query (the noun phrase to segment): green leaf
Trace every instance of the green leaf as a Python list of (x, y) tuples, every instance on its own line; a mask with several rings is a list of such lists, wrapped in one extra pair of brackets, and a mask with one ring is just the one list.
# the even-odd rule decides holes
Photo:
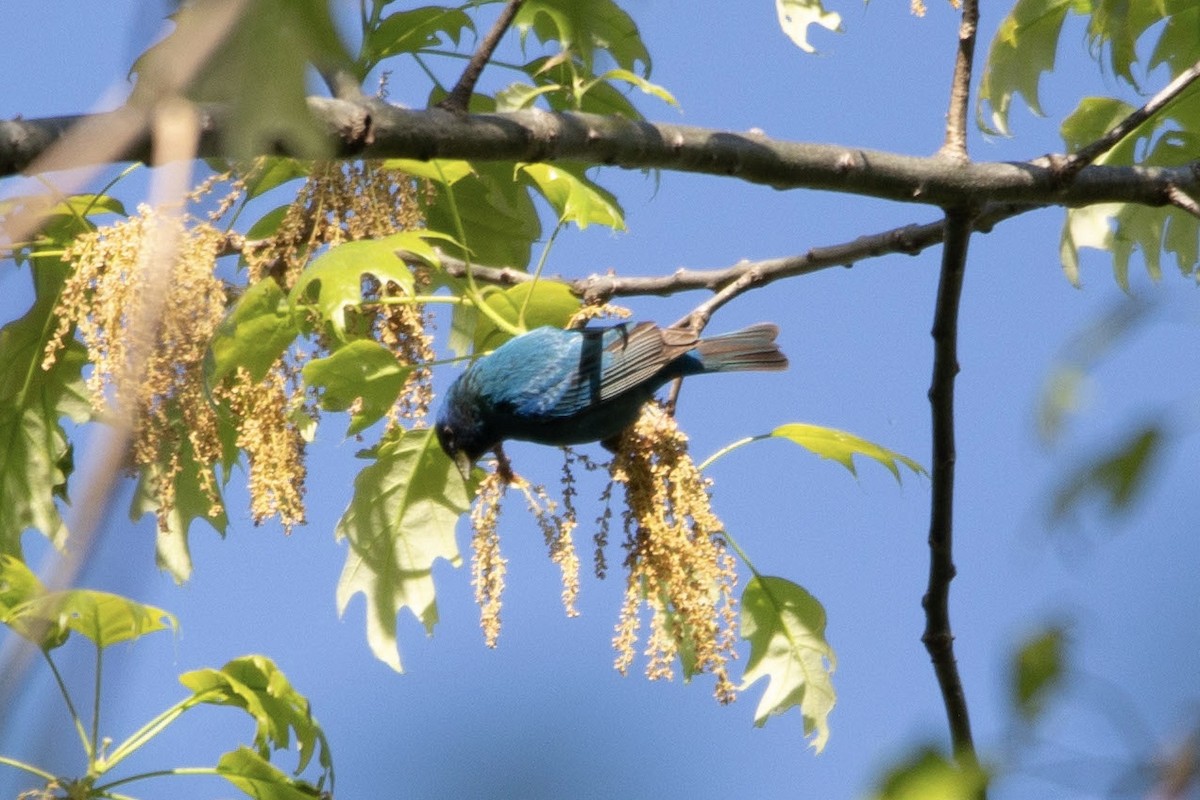
[[(322, 69), (350, 67), (350, 59), (339, 39), (328, 0), (250, 0), (188, 88), (189, 99), (223, 105), (229, 110), (222, 144), (236, 158), (247, 158), (282, 149), (310, 157), (326, 155), (327, 142), (308, 107), (306, 83), (310, 64)], [(140, 57), (133, 67), (139, 77), (130, 102), (134, 104), (152, 104), (176, 91), (178, 64), (194, 59), (194, 51), (222, 31), (212, 29), (226, 14), (215, 0), (185, 4), (173, 16), (175, 24), (170, 34)]]
[(136, 639), (153, 632), (169, 628), (178, 631), (177, 618), (162, 609), (142, 604), (121, 596), (105, 592), (78, 589), (48, 593), (38, 578), (16, 557), (0, 555), (0, 619), (15, 632), (46, 650), (62, 646), (72, 632), (80, 633), (89, 639), (99, 648)]
[(750, 652), (742, 682), (743, 690), (765, 676), (769, 683), (755, 711), (755, 726), (763, 726), (769, 717), (798, 706), (803, 716), (805, 734), (812, 737), (811, 745), (819, 754), (826, 745), (829, 735), (828, 718), (837, 699), (831, 677), (836, 665), (835, 654), (825, 638), (826, 615), (822, 605), (803, 588), (783, 578), (756, 575), (746, 586), (741, 599), (741, 636), (750, 642)]
[(820, 0), (776, 0), (776, 7), (779, 23), (784, 33), (804, 52), (812, 53), (816, 50), (808, 41), (808, 29), (811, 25), (816, 24), (830, 31), (841, 32), (841, 18), (839, 14), (827, 11)]
[[(515, 325), (519, 325), (522, 307), (524, 309), (524, 327), (529, 330), (544, 326), (563, 328), (579, 309), (581, 304), (579, 298), (572, 293), (567, 285), (556, 281), (543, 280), (521, 283), (504, 290), (497, 290), (488, 294), (485, 301), (501, 318)], [(493, 321), (486, 316), (480, 315), (475, 327), (474, 338), (474, 350), (480, 353), (495, 349), (512, 337), (509, 333), (497, 327)]]
[(410, 296), (414, 290), (414, 280), (411, 270), (396, 254), (397, 249), (433, 253), (425, 238), (427, 234), (422, 231), (405, 231), (381, 239), (345, 242), (332, 248), (311, 262), (300, 275), (290, 295), (292, 304), (313, 302), (322, 319), (328, 322), (339, 339), (347, 340), (347, 310), (356, 308), (363, 303), (363, 276), (373, 276), (381, 284), (393, 283)]
[[(444, 188), (424, 208), (428, 229), (458, 239), (459, 228), (454, 219), (448, 192), (453, 191), (454, 205), (460, 217), (470, 260), (484, 264), (522, 268), (529, 262), (532, 245), (542, 232), (536, 207), (530, 198), (528, 187), (513, 179), (514, 165), (500, 163), (479, 163), (473, 165), (473, 173), (454, 182), (452, 189)], [(446, 247), (454, 257), (468, 258), (462, 247)]]
[(948, 759), (936, 749), (928, 747), (918, 751), (891, 769), (881, 782), (881, 789), (873, 795), (874, 800), (977, 800), (988, 783), (987, 775), (979, 766), (964, 766)]
[[(980, 128), (1009, 136), (1008, 122), (1013, 96), (1020, 93), (1031, 110), (1039, 116), (1043, 115), (1038, 91), (1041, 74), (1053, 70), (1059, 37), (1066, 14), (1072, 10), (1082, 13), (1089, 0), (1018, 0), (1009, 15), (1002, 21), (990, 48), (980, 85), (977, 112)], [(990, 106), (990, 114), (985, 120), (984, 105)]]
[(522, 110), (531, 107), (538, 98), (549, 93), (563, 90), (565, 87), (552, 83), (539, 86), (535, 86), (520, 82), (515, 82), (504, 89), (495, 94), (497, 111), (504, 112)]
[(253, 750), (245, 747), (221, 755), (216, 768), (217, 772), (239, 790), (255, 800), (319, 800), (330, 795), (307, 783), (291, 778)]
[(1160, 459), (1164, 443), (1164, 434), (1158, 425), (1152, 423), (1122, 439), (1114, 446), (1090, 459), (1067, 475), (1054, 493), (1050, 513), (1052, 522), (1059, 522), (1091, 497), (1098, 495), (1104, 500), (1108, 513), (1115, 514), (1128, 509), (1144, 487), (1150, 474)]
[(903, 465), (918, 475), (928, 475), (922, 466), (912, 459), (845, 431), (810, 424), (793, 423), (780, 426), (771, 432), (770, 437), (785, 439), (803, 447), (821, 457), (834, 460), (846, 467), (852, 474), (857, 475), (856, 467), (853, 460), (853, 455), (861, 455), (873, 459), (887, 468), (900, 483), (901, 477), (899, 466)]
[(385, 169), (398, 170), (414, 177), (431, 181), (444, 185), (453, 185), (463, 178), (474, 174), (474, 168), (469, 161), (458, 159), (432, 159), (425, 161), (415, 159), (393, 158), (382, 162)]
[[(258, 162), (246, 180), (246, 200), (250, 200), (290, 181), (307, 176), (311, 170), (306, 162), (293, 158), (277, 156), (265, 156)], [(259, 238), (248, 234), (249, 239)], [(286, 210), (290, 206), (282, 206)]]
[(31, 269), (36, 296), (34, 304), (25, 315), (0, 329), (0, 457), (0, 553), (21, 554), (20, 536), (29, 528), (35, 528), (61, 548), (68, 533), (55, 502), (55, 496), (65, 497), (67, 479), (73, 467), (72, 449), (59, 421), (63, 416), (80, 423), (90, 417), (90, 405), (82, 375), (87, 351), (71, 337), (59, 351), (54, 365), (49, 371), (42, 368), (47, 342), (59, 323), (53, 312), (68, 271), (62, 261), (48, 259)]
[(623, 212), (615, 196), (586, 177), (583, 166), (559, 162), (554, 164), (523, 164), (518, 167), (519, 171), (528, 177), (541, 194), (550, 202), (562, 222), (574, 222), (581, 230), (593, 223), (605, 225), (615, 230), (626, 230)]
[(1160, 31), (1158, 41), (1154, 47), (1146, 68), (1149, 73), (1161, 65), (1167, 65), (1172, 77), (1177, 76), (1192, 65), (1200, 56), (1200, 39), (1195, 32), (1200, 29), (1200, 6), (1188, 0), (1165, 0), (1166, 24)]
[[(1138, 61), (1137, 43), (1145, 32), (1165, 18), (1172, 18), (1178, 14), (1195, 11), (1196, 5), (1190, 0), (1140, 0), (1136, 3), (1125, 0), (1092, 0), (1088, 28), (1089, 50), (1097, 55), (1108, 54), (1108, 66), (1112, 73), (1136, 89), (1140, 89), (1140, 85), (1133, 73), (1133, 66)], [(1191, 49), (1195, 53), (1199, 28), (1194, 22), (1190, 30), (1192, 38)], [(1190, 61), (1195, 62), (1194, 54)]]
[(320, 389), (320, 406), (329, 411), (344, 411), (361, 398), (361, 406), (352, 416), (347, 436), (355, 435), (376, 422), (392, 407), (413, 368), (400, 363), (392, 351), (375, 341), (363, 339), (349, 343), (328, 356), (308, 362), (302, 369), (302, 377), (307, 385)]
[(1066, 631), (1062, 626), (1051, 626), (1027, 638), (1014, 653), (1010, 668), (1010, 694), (1015, 710), (1027, 721), (1032, 721), (1041, 715), (1052, 692), (1060, 687), (1064, 678), (1065, 663)]
[(262, 240), (275, 235), (291, 208), (291, 203), (277, 207), (265, 213), (251, 225), (246, 234), (246, 239), (250, 241)]
[(258, 755), (266, 760), (272, 750), (289, 750), (293, 731), (299, 748), (299, 761), (295, 774), (302, 772), (316, 753), (324, 775), (332, 775), (332, 761), (324, 731), (311, 713), (309, 700), (294, 688), (272, 660), (262, 655), (248, 655), (228, 661), (220, 670), (206, 668), (188, 672), (180, 676), (180, 682), (193, 692), (195, 703), (236, 707), (245, 711), (255, 722), (254, 744)]
[(641, 73), (648, 76), (651, 63), (649, 53), (632, 18), (611, 0), (590, 0), (586, 3), (575, 0), (526, 0), (515, 17), (514, 24), (521, 33), (522, 42), (531, 31), (543, 43), (558, 41), (562, 50), (577, 53), (587, 72), (594, 72), (596, 51), (606, 52), (620, 68), (633, 71), (639, 63), (643, 65)]
[(653, 96), (673, 106), (679, 107), (677, 100), (666, 88), (652, 82), (628, 70), (622, 69), (614, 69), (597, 76), (596, 80), (601, 82), (620, 81), (628, 83), (645, 93)]
[(367, 641), (376, 657), (398, 671), (402, 671), (396, 640), (396, 616), (401, 609), (409, 608), (431, 634), (437, 615), (432, 569), (440, 558), (457, 567), (462, 561), (453, 535), (457, 518), (467, 510), (477, 484), (468, 484), (439, 446), (431, 429), (417, 429), (406, 432), (394, 431), (387, 435), (372, 455), (373, 463), (363, 469), (355, 479), (354, 494), (337, 527), (337, 538), (349, 541), (349, 551), (337, 588), (337, 607), (343, 615), (350, 600), (359, 592), (366, 596)]
[(245, 368), (254, 382), (262, 381), (272, 366), (300, 333), (284, 291), (273, 278), (267, 277), (248, 288), (238, 300), (216, 331), (210, 346), (206, 365), (209, 386), (216, 385), (227, 375), (239, 367)]
[(460, 8), (426, 6), (410, 10), (393, 13), (382, 20), (378, 26), (368, 32), (363, 43), (360, 58), (360, 74), (365, 75), (381, 59), (403, 53), (417, 53), (426, 49), (443, 47), (450, 41), (457, 47), (465, 30), (476, 31), (471, 18)]

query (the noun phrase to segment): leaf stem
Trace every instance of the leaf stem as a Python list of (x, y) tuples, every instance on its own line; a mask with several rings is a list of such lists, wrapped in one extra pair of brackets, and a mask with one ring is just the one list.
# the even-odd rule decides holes
[(26, 772), (48, 782), (58, 780), (56, 776), (40, 768), (16, 759), (0, 755), (0, 765), (6, 765)]
[(98, 755), (101, 702), (102, 676), (103, 648), (96, 644), (96, 655), (94, 681), (93, 712), (91, 736), (91, 751), (94, 756)]
[(89, 762), (94, 758), (94, 751), (82, 720), (77, 711), (61, 674), (47, 650), (43, 648), (39, 648), (48, 665), (65, 702)]
[(719, 459), (725, 456), (731, 452), (753, 442), (771, 438), (771, 434), (762, 434), (754, 436), (746, 437), (738, 440), (722, 448), (714, 453), (698, 465), (697, 469), (702, 472)]
[(531, 280), (529, 289), (522, 302), (518, 315), (518, 326), (524, 330), (526, 312), (533, 295), (536, 283), (540, 280), (547, 262), (549, 253), (558, 235), (565, 226), (565, 220), (560, 218), (554, 229), (548, 238), (540, 256)]
[(216, 767), (179, 767), (168, 769), (152, 771), (124, 777), (111, 782), (93, 787), (92, 792), (97, 794), (106, 793), (118, 786), (141, 780), (157, 777), (183, 775), (199, 775), (218, 776), (223, 775)]
[(105, 770), (109, 769), (130, 755), (171, 724), (181, 715), (194, 706), (203, 702), (204, 693), (187, 697), (161, 712), (132, 734), (123, 742), (114, 749), (109, 757), (105, 759), (104, 766)]

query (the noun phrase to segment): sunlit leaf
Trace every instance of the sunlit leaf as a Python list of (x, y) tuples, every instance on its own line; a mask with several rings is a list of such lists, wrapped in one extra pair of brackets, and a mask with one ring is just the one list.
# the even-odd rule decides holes
[(520, 165), (519, 171), (528, 177), (544, 197), (551, 203), (562, 222), (574, 222), (581, 230), (593, 223), (604, 225), (616, 230), (625, 230), (625, 225), (623, 212), (617, 199), (608, 191), (588, 179), (582, 167), (559, 162), (554, 164), (537, 163)]
[(1164, 443), (1164, 434), (1157, 424), (1150, 424), (1119, 441), (1113, 446), (1093, 457), (1068, 474), (1055, 491), (1050, 510), (1051, 521), (1060, 521), (1092, 497), (1099, 497), (1104, 503), (1108, 512), (1114, 514), (1128, 509), (1141, 492), (1154, 468), (1160, 459)]
[(332, 411), (345, 411), (358, 401), (362, 401), (352, 415), (347, 436), (355, 435), (376, 422), (393, 406), (413, 367), (399, 363), (392, 351), (375, 341), (363, 339), (352, 342), (340, 348), (328, 356), (310, 361), (302, 367), (302, 376), (306, 385), (320, 389), (319, 400), (322, 408)]
[(246, 290), (219, 326), (210, 345), (207, 379), (210, 385), (216, 385), (227, 375), (239, 367), (245, 368), (254, 382), (262, 381), (271, 367), (300, 333), (286, 295), (274, 279), (268, 276)]
[(6, 621), (8, 613), (14, 608), (44, 593), (44, 585), (22, 560), (12, 555), (0, 554), (0, 622)]
[(680, 106), (675, 97), (666, 88), (652, 82), (628, 70), (622, 69), (613, 69), (598, 76), (596, 80), (605, 82), (618, 81), (626, 82), (642, 91), (643, 93), (651, 95), (673, 106)]
[(271, 659), (260, 655), (249, 655), (231, 660), (218, 670), (207, 667), (180, 675), (180, 682), (192, 691), (196, 703), (230, 706), (244, 710), (255, 722), (254, 744), (261, 758), (269, 758), (270, 750), (290, 750), (293, 731), (299, 748), (298, 774), (306, 768), (315, 753), (325, 773), (331, 772), (331, 757), (324, 733), (311, 713), (308, 699), (294, 688)]
[[(485, 301), (500, 317), (517, 326), (524, 308), (524, 327), (529, 331), (542, 326), (563, 327), (580, 308), (581, 302), (565, 284), (554, 281), (545, 280), (518, 284), (507, 289), (494, 291), (488, 294)], [(497, 327), (491, 319), (481, 314), (478, 319), (474, 333), (474, 348), (476, 352), (486, 352), (499, 346), (512, 337), (509, 333)]]
[(828, 718), (837, 700), (831, 677), (836, 665), (835, 654), (825, 638), (826, 616), (822, 605), (803, 588), (783, 578), (756, 576), (747, 584), (741, 599), (741, 636), (750, 642), (750, 652), (742, 682), (743, 690), (765, 676), (769, 680), (755, 713), (755, 725), (762, 726), (771, 715), (780, 714), (792, 708), (798, 708), (802, 714), (805, 734), (812, 737), (810, 744), (818, 753), (824, 748), (829, 738)]
[(538, 98), (552, 92), (566, 90), (559, 84), (551, 83), (539, 86), (535, 86), (520, 82), (515, 82), (504, 89), (495, 94), (497, 111), (505, 112), (525, 109), (531, 107)]
[[(528, 264), (533, 243), (541, 234), (541, 224), (527, 187), (513, 178), (513, 164), (481, 163), (474, 165), (473, 172), (454, 183), (452, 188), (442, 188), (424, 207), (428, 229), (459, 239), (459, 224), (454, 220), (453, 209), (457, 209), (470, 259), (478, 263), (523, 268)], [(457, 258), (467, 257), (461, 247), (448, 246), (446, 250)], [(450, 202), (449, 191), (453, 193), (454, 204)]]
[(426, 6), (419, 8), (393, 13), (383, 19), (378, 26), (369, 31), (363, 43), (360, 58), (360, 73), (365, 75), (378, 60), (402, 53), (416, 53), (422, 50), (444, 46), (448, 43), (458, 45), (464, 31), (476, 31), (472, 20), (462, 9), (436, 6)]
[(371, 456), (373, 460), (355, 479), (354, 494), (337, 527), (337, 537), (348, 541), (349, 551), (337, 588), (337, 608), (343, 614), (354, 595), (365, 594), (368, 643), (376, 657), (398, 671), (402, 671), (396, 640), (397, 613), (408, 607), (430, 633), (438, 619), (432, 569), (440, 558), (457, 567), (462, 562), (453, 533), (457, 518), (466, 511), (476, 486), (468, 485), (452, 461), (442, 452), (431, 429), (390, 432)]
[(880, 783), (880, 789), (873, 796), (873, 800), (976, 800), (989, 782), (986, 773), (979, 767), (964, 766), (950, 760), (935, 748), (923, 748), (891, 769)]
[(1064, 677), (1065, 664), (1066, 630), (1060, 626), (1051, 626), (1029, 637), (1022, 642), (1013, 656), (1010, 668), (1010, 695), (1015, 709), (1025, 720), (1032, 721), (1040, 715), (1054, 690), (1060, 686)]
[(393, 158), (383, 162), (384, 168), (401, 171), (411, 176), (447, 185), (453, 185), (463, 178), (474, 173), (474, 169), (469, 161), (458, 159), (433, 159), (425, 161), (415, 159)]
[(525, 0), (517, 14), (513, 23), (521, 33), (523, 39), (531, 32), (543, 43), (558, 41), (563, 50), (577, 53), (586, 70), (594, 73), (596, 51), (605, 51), (620, 68), (633, 71), (642, 63), (642, 74), (650, 74), (650, 57), (632, 18), (611, 0), (590, 0), (586, 3), (575, 0)]
[(82, 376), (87, 351), (71, 337), (58, 353), (52, 369), (42, 369), (46, 344), (58, 324), (52, 312), (67, 273), (67, 267), (56, 259), (32, 269), (36, 300), (26, 315), (0, 328), (0, 454), (0, 553), (21, 554), (20, 534), (33, 527), (61, 548), (67, 532), (54, 498), (65, 496), (67, 479), (72, 469), (72, 449), (59, 421), (63, 416), (80, 423), (90, 416), (90, 404)]
[[(1141, 88), (1133, 69), (1138, 60), (1137, 43), (1149, 29), (1164, 20), (1168, 19), (1168, 28), (1174, 25), (1191, 32), (1191, 62), (1195, 62), (1198, 53), (1196, 32), (1200, 30), (1200, 16), (1196, 15), (1196, 6), (1193, 0), (1141, 0), (1137, 2), (1106, 0), (1092, 0), (1086, 6), (1080, 1), (1077, 5), (1091, 12), (1088, 24), (1089, 50), (1099, 56), (1106, 56), (1108, 71), (1135, 88)], [(1191, 29), (1184, 28), (1186, 19), (1175, 19), (1186, 15), (1192, 18)], [(1159, 35), (1164, 37), (1169, 31), (1165, 28)]]
[(216, 768), (217, 772), (239, 790), (255, 800), (319, 800), (328, 796), (317, 787), (290, 777), (253, 750), (245, 747), (221, 755)]
[(393, 284), (410, 296), (415, 288), (412, 270), (396, 254), (397, 250), (429, 249), (419, 231), (405, 231), (381, 239), (345, 242), (332, 248), (314, 260), (303, 270), (289, 296), (293, 304), (311, 303), (323, 320), (329, 322), (334, 333), (340, 338), (347, 338), (347, 311), (358, 307), (363, 301), (363, 276), (372, 276), (382, 285)]
[(808, 30), (811, 25), (815, 24), (834, 32), (841, 32), (841, 18), (839, 14), (827, 11), (820, 0), (776, 0), (776, 7), (779, 23), (784, 33), (804, 52), (813, 53), (816, 49), (808, 42)]
[(918, 475), (927, 475), (926, 469), (912, 459), (857, 436), (837, 429), (802, 423), (790, 423), (778, 427), (770, 433), (770, 437), (786, 439), (822, 457), (834, 460), (846, 467), (851, 473), (857, 475), (853, 455), (860, 455), (873, 459), (887, 468), (900, 483), (901, 477), (899, 466), (903, 465)]
[[(1082, 0), (1019, 0), (1001, 23), (989, 50), (979, 91), (978, 106), (979, 125), (986, 130), (1009, 135), (1008, 123), (1013, 96), (1020, 93), (1033, 113), (1043, 116), (1038, 88), (1041, 74), (1053, 70), (1059, 37), (1066, 14), (1071, 10), (1079, 10)], [(984, 117), (985, 104), (991, 113)]]

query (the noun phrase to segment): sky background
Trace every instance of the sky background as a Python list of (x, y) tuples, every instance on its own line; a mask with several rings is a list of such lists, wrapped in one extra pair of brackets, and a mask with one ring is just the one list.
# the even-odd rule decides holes
[[(330, 414), (309, 457), (309, 524), (286, 538), (276, 526), (252, 527), (237, 477), (231, 482), (229, 536), (193, 527), (194, 578), (181, 588), (153, 568), (153, 521), (127, 522), (128, 486), (104, 528), (80, 583), (161, 606), (180, 617), (181, 634), (152, 636), (106, 654), (105, 731), (118, 740), (183, 695), (175, 675), (249, 653), (269, 654), (309, 699), (333, 746), (340, 797), (482, 798), (653, 797), (851, 798), (866, 795), (883, 769), (921, 743), (947, 740), (941, 700), (922, 644), (929, 481), (906, 475), (902, 486), (874, 463), (861, 463), (858, 478), (785, 442), (743, 448), (713, 467), (715, 509), (762, 572), (789, 577), (823, 601), (838, 662), (831, 741), (821, 756), (807, 748), (798, 711), (752, 726), (760, 685), (726, 708), (712, 701), (710, 679), (653, 683), (613, 672), (610, 642), (624, 587), (585, 575), (578, 619), (563, 618), (557, 572), (530, 517), (510, 498), (500, 530), (509, 570), (500, 646), (484, 648), (467, 569), (436, 569), (440, 623), (431, 639), (407, 612), (398, 625), (404, 676), (374, 659), (366, 644), (361, 596), (339, 620), (333, 594), (347, 549), (331, 533), (351, 494), (360, 442), (342, 440), (346, 419)], [(1019, 748), (1022, 766), (996, 786), (993, 797), (1099, 797), (1142, 786), (1128, 770), (1197, 723), (1200, 676), (1200, 544), (1194, 468), (1197, 451), (1196, 289), (1169, 266), (1161, 285), (1151, 285), (1135, 258), (1133, 292), (1158, 304), (1152, 319), (1095, 368), (1087, 405), (1056, 448), (1036, 437), (1036, 403), (1044, 380), (1072, 336), (1122, 301), (1103, 253), (1084, 255), (1082, 291), (1065, 281), (1057, 259), (1060, 209), (1018, 218), (972, 240), (961, 317), (955, 580), (951, 607), (959, 662), (983, 758)], [(940, 146), (958, 16), (941, 1), (919, 20), (901, 2), (828, 2), (844, 16), (844, 35), (813, 31), (820, 55), (804, 55), (778, 30), (773, 3), (628, 1), (654, 61), (652, 79), (676, 94), (683, 111), (648, 100), (638, 104), (650, 119), (927, 155)], [(940, 252), (933, 248), (915, 257), (895, 255), (799, 278), (744, 296), (716, 314), (714, 333), (766, 319), (779, 323), (790, 372), (707, 377), (688, 383), (679, 413), (698, 461), (735, 439), (799, 420), (848, 430), (929, 464), (930, 326)], [(610, 169), (599, 177), (625, 205), (629, 232), (565, 231), (551, 254), (548, 271), (577, 276), (608, 269), (632, 276), (788, 255), (901, 225), (935, 220), (933, 209), (806, 191), (781, 192), (722, 179), (664, 172), (657, 178)], [(159, 30), (163, 7), (148, 3), (8, 0), (3, 14), (10, 34), (0, 54), (0, 118), (65, 115), (112, 103), (124, 93), (127, 67)], [(1121, 431), (1164, 412), (1175, 437), (1133, 513), (1113, 518), (1091, 506), (1066, 525), (1049, 526), (1045, 508), (1056, 480)], [(1061, 149), (1056, 123), (1082, 96), (1123, 91), (1087, 57), (1082, 26), (1074, 20), (1064, 36), (1058, 71), (1043, 82), (1044, 120), (1015, 105), (1013, 139), (988, 140), (972, 129), (971, 154), (978, 160), (1023, 159)], [(1008, 657), (1024, 635), (1055, 620), (1071, 627), (1073, 680), (1032, 741), (1015, 736), (1007, 696)], [(69, 772), (80, 764), (76, 741), (47, 671), (35, 662), (20, 700), (0, 710), (0, 752)], [(201, 708), (128, 763), (133, 770), (208, 764), (252, 734), (248, 718), (233, 711)], [(235, 795), (220, 779), (180, 778), (128, 786), (138, 797), (184, 800)], [(518, 471), (553, 488), (562, 462), (557, 451), (517, 444), (508, 450)], [(0, 265), (0, 311), (5, 321), (24, 312), (29, 276)], [(672, 322), (704, 297), (631, 300), (636, 317)], [(419, 107), (426, 91), (399, 68), (390, 83), (391, 100)], [(68, 678), (86, 698), (88, 651), (68, 646)], [(1007, 3), (983, 2), (980, 63)], [(579, 502), (584, 521), (599, 512), (599, 484), (585, 481)], [(0, 767), (0, 797), (23, 788)], [(30, 554), (46, 552), (36, 535), (28, 535)]]

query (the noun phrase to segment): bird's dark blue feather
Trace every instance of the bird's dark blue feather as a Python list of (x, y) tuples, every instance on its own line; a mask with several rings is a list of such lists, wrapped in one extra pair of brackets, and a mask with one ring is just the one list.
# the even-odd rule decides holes
[(574, 444), (613, 437), (634, 421), (641, 406), (664, 384), (677, 377), (715, 371), (786, 368), (787, 360), (773, 343), (778, 331), (774, 325), (757, 325), (737, 332), (701, 340), (685, 328), (662, 329), (647, 321), (575, 331), (544, 327), (515, 338), (471, 365), (452, 385), (440, 409), (436, 427), (439, 439), (449, 454), (465, 453), (472, 461), (505, 439), (519, 439), (554, 445)]

